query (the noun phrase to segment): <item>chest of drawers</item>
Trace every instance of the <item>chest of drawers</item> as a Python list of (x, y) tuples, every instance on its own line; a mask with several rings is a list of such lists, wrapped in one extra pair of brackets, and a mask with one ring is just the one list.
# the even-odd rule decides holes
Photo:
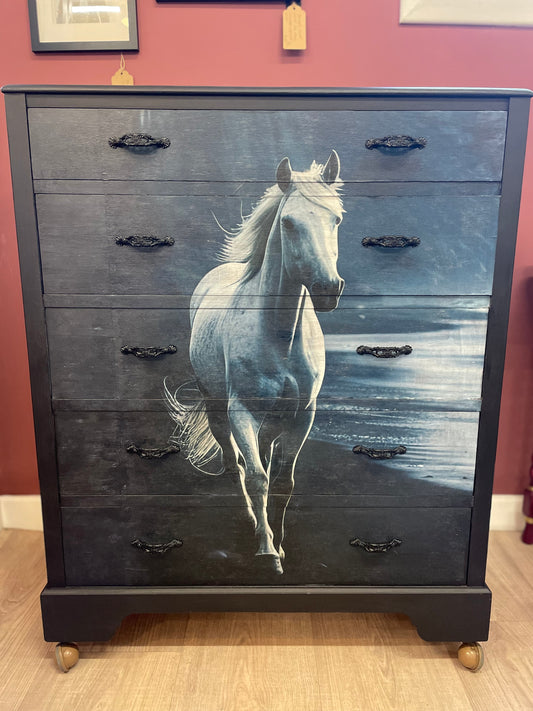
[(134, 612), (199, 610), (392, 611), (408, 615), (427, 640), (481, 640), (487, 638), (491, 600), (484, 573), (505, 339), (529, 100), (526, 90), (247, 90), (73, 87), (6, 87), (6, 98), (47, 553), (48, 584), (41, 597), (46, 640), (108, 640), (123, 617)]

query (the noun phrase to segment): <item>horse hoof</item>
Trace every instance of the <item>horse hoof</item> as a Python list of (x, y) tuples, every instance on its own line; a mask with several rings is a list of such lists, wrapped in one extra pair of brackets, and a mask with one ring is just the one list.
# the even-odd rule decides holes
[(256, 554), (256, 561), (261, 570), (265, 572), (274, 573), (278, 575), (283, 575), (283, 568), (280, 559), (278, 555), (268, 554)]

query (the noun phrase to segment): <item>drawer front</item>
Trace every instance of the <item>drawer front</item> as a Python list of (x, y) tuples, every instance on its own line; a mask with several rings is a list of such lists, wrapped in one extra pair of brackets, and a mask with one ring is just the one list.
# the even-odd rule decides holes
[[(351, 496), (360, 506), (381, 496), (393, 501), (408, 497), (434, 501), (449, 501), (473, 492), (478, 414), (473, 412), (425, 412), (384, 410), (370, 413), (367, 409), (346, 411), (319, 409), (316, 414), (315, 422), (298, 458), (295, 473), (295, 494), (299, 496)], [(164, 495), (241, 496), (240, 484), (233, 475), (209, 476), (195, 469), (188, 461), (184, 452), (178, 452), (169, 441), (175, 425), (165, 410), (105, 412), (60, 411), (56, 413), (57, 450), (60, 474), (60, 491), (62, 496), (117, 495)], [(218, 472), (222, 465), (218, 459), (205, 468)], [(266, 413), (258, 413), (258, 418), (264, 419)]]
[[(320, 318), (325, 333), (326, 373), (319, 398), (352, 402), (400, 400), (409, 402), (411, 407), (450, 409), (477, 409), (479, 405), (486, 325), (486, 309), (464, 309), (408, 308), (402, 309), (340, 308)], [(189, 338), (188, 309), (80, 309), (54, 308), (47, 311), (53, 396), (57, 399), (125, 400), (146, 399), (162, 399), (164, 378), (167, 378), (171, 390), (195, 378), (188, 356)], [(153, 358), (138, 357), (130, 352), (124, 353), (124, 348), (162, 348), (175, 351)], [(269, 357), (266, 341), (263, 371), (267, 377), (279, 378), (279, 359)], [(372, 352), (380, 353), (384, 347), (400, 350), (397, 357), (377, 358)], [(222, 366), (213, 360), (214, 377)], [(235, 315), (242, 319), (243, 309)]]
[[(345, 280), (345, 295), (449, 295), (491, 294), (498, 220), (499, 200), (498, 196), (396, 197), (350, 197), (344, 200), (345, 216), (339, 231), (339, 248), (338, 271)], [(400, 247), (382, 246), (391, 244), (408, 244)]]
[[(90, 399), (115, 400), (162, 399), (164, 378), (170, 376), (181, 384), (194, 378), (188, 356), (189, 338), (189, 310), (180, 309), (47, 309), (50, 361), (53, 397), (57, 399)], [(151, 358), (149, 349), (166, 350), (161, 354)]]
[(384, 410), (371, 411), (363, 408), (343, 411), (317, 410), (313, 427), (298, 459), (295, 477), (295, 494), (325, 495), (330, 494), (364, 497), (387, 496), (393, 500), (402, 497), (453, 497), (460, 493), (471, 493), (473, 489), (477, 433), (479, 418), (476, 412), (451, 412)]
[[(136, 500), (131, 506), (126, 498), (122, 504), (114, 502), (108, 505), (100, 496), (101, 504), (94, 508), (70, 507), (62, 509), (66, 585), (172, 585), (242, 583), (246, 581), (253, 558), (255, 540), (253, 530), (247, 521), (243, 508), (232, 506), (193, 507), (176, 504), (169, 498), (144, 497)], [(149, 552), (131, 543), (137, 540), (149, 546), (170, 545), (165, 553)]]
[(373, 300), (368, 300), (368, 307), (357, 307), (362, 302), (343, 300), (340, 308), (328, 314), (320, 314), (320, 320), (325, 336), (326, 358), (326, 373), (320, 394), (321, 398), (363, 402), (372, 408), (391, 400), (403, 402), (413, 409), (479, 409), (487, 320), (487, 308), (422, 308), (425, 300), (421, 296), (419, 308), (372, 308)]
[[(37, 208), (45, 292), (57, 294), (190, 294), (204, 275), (218, 264), (217, 257), (226, 237), (213, 216), (226, 228), (234, 228), (241, 222), (241, 214), (253, 210), (253, 200), (233, 195), (205, 196), (148, 196), (62, 195), (37, 195)], [(499, 205), (499, 196), (450, 196), (444, 197), (427, 196), (407, 197), (344, 197), (345, 216), (339, 232), (338, 272), (346, 280), (344, 295), (402, 295), (491, 294)], [(157, 237), (157, 246), (145, 247), (119, 243), (138, 235)], [(384, 238), (391, 235), (416, 239), (415, 246), (387, 247)]]
[(466, 583), (466, 570), (471, 514), (470, 509), (380, 508), (348, 509), (330, 509), (295, 511), (292, 516), (287, 515), (286, 544), (286, 568), (295, 579), (306, 574), (310, 582), (321, 584), (367, 585), (458, 585)]
[(175, 429), (175, 424), (162, 404), (160, 410), (109, 412), (60, 411), (55, 414), (60, 492), (62, 496), (77, 495), (108, 495), (112, 494), (131, 495), (165, 494), (172, 495), (184, 494), (229, 496), (241, 494), (240, 483), (230, 475), (216, 477), (205, 475), (194, 468), (169, 440)]
[[(211, 505), (202, 508), (181, 506), (170, 498), (147, 497), (131, 505), (125, 499), (122, 505), (101, 505), (97, 508), (71, 507), (62, 509), (65, 546), (66, 585), (98, 585), (283, 584), (410, 585), (464, 584), (470, 521), (470, 509), (381, 508), (365, 509), (336, 508), (302, 509), (292, 507), (287, 511), (284, 574), (280, 576), (263, 573), (254, 552), (254, 536), (241, 508)], [(168, 546), (166, 552), (145, 551), (142, 546)]]
[[(306, 170), (313, 160), (324, 163), (333, 147), (338, 151), (343, 167), (343, 181), (499, 181), (501, 177), (507, 114), (502, 111), (255, 111), (72, 109), (33, 108), (28, 110), (34, 179), (136, 179), (240, 181), (273, 181), (277, 163), (287, 154), (296, 170)], [(171, 142), (166, 148), (145, 147), (111, 148), (108, 139), (130, 133), (142, 133)], [(365, 148), (366, 142), (392, 135), (405, 135), (426, 140), (425, 147), (409, 150)]]
[[(213, 214), (226, 226), (232, 226), (239, 218), (240, 200), (190, 196), (164, 197), (81, 195), (38, 195), (36, 199), (39, 227), (44, 289), (47, 293), (96, 294), (191, 294), (206, 272), (218, 265), (217, 255), (224, 241), (224, 234), (216, 224)], [(145, 247), (127, 243), (128, 238), (153, 236), (160, 241), (159, 246)], [(235, 210), (230, 215), (228, 201)]]

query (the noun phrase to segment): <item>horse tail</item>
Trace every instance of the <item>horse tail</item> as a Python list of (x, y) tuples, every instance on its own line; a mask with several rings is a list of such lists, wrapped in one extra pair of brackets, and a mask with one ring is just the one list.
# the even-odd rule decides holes
[[(171, 418), (176, 424), (175, 430), (169, 438), (170, 442), (179, 446), (186, 458), (198, 471), (211, 476), (217, 476), (223, 473), (223, 467), (215, 472), (205, 470), (205, 466), (221, 455), (222, 450), (211, 431), (207, 415), (205, 402), (197, 385), (192, 382), (184, 383), (173, 392), (169, 391), (165, 377), (163, 382), (164, 398)], [(188, 402), (179, 399), (186, 388)]]

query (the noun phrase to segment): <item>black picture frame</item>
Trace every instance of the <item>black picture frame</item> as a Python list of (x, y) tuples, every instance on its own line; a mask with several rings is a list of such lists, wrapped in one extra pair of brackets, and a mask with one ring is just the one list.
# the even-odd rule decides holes
[[(138, 42), (137, 9), (136, 0), (28, 0), (32, 52), (95, 51), (137, 51), (139, 47)], [(105, 22), (83, 22), (84, 17), (93, 12), (106, 16)], [(118, 21), (113, 23), (112, 16), (116, 14)], [(102, 10), (102, 6), (109, 6), (109, 11)]]
[[(216, 3), (221, 2), (240, 2), (249, 4), (253, 4), (261, 2), (269, 2), (281, 4), (287, 4), (285, 0), (156, 0), (157, 3), (172, 3), (176, 4), (186, 2), (198, 2), (204, 1), (209, 3), (214, 2)], [(299, 5), (301, 0), (295, 0)]]

